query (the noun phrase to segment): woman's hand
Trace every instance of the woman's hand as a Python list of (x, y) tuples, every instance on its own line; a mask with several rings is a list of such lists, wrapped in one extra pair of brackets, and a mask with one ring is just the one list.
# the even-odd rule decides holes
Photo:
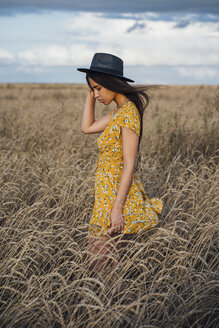
[(124, 226), (124, 219), (122, 213), (122, 205), (115, 203), (112, 208), (110, 215), (111, 225), (110, 234), (117, 233), (121, 233), (122, 230)]
[(89, 86), (88, 93), (88, 97), (95, 99), (94, 94), (93, 88), (92, 90)]

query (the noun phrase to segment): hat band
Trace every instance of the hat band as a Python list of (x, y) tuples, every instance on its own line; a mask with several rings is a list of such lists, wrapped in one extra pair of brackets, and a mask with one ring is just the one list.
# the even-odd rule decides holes
[(106, 68), (108, 67), (103, 67), (93, 66), (93, 64), (91, 68), (90, 66), (90, 70), (94, 70), (105, 73), (114, 74), (121, 76), (123, 76), (123, 72), (117, 70)]

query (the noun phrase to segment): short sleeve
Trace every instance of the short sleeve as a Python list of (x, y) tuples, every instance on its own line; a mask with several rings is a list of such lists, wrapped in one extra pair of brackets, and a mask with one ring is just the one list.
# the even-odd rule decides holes
[(119, 121), (119, 125), (124, 127), (132, 129), (139, 137), (140, 135), (140, 115), (138, 110), (136, 107), (133, 103), (129, 102), (130, 103), (127, 103), (123, 110), (122, 110)]

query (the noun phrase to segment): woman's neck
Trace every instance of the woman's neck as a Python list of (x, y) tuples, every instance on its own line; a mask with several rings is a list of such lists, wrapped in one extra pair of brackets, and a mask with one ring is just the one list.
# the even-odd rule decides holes
[(114, 100), (117, 106), (117, 109), (121, 108), (125, 103), (129, 101), (129, 100), (125, 95), (121, 94), (117, 94)]

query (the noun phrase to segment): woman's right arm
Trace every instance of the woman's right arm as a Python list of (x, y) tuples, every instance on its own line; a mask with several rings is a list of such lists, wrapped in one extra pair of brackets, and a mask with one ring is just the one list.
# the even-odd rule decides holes
[(95, 120), (95, 114), (94, 116), (95, 106), (95, 101), (94, 94), (92, 90), (89, 90), (85, 102), (81, 125), (81, 132), (88, 134), (91, 133), (96, 133), (104, 131), (111, 119), (111, 115), (110, 113), (104, 116), (100, 119), (99, 120)]

